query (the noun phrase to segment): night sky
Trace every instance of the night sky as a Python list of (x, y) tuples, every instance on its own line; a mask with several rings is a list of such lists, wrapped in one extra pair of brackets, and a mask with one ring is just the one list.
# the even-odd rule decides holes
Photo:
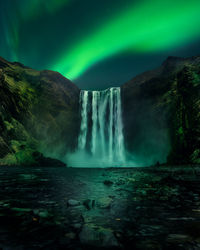
[(81, 89), (103, 89), (107, 87), (121, 85), (139, 73), (157, 67), (169, 56), (184, 56), (200, 55), (200, 0), (88, 0), (0, 0), (0, 55), (10, 61), (17, 61), (36, 69), (49, 69), (58, 71), (78, 85)]

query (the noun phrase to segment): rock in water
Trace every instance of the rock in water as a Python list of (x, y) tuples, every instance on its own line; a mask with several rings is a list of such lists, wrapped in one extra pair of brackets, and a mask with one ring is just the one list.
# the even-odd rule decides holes
[(104, 198), (99, 199), (97, 203), (97, 206), (100, 208), (105, 209), (109, 209), (111, 206), (113, 200), (111, 198), (107, 197), (102, 197)]
[(80, 240), (82, 244), (97, 247), (103, 247), (110, 248), (119, 246), (119, 244), (112, 231), (112, 230), (106, 228), (91, 226), (93, 225), (84, 225), (82, 230), (79, 236)]
[(80, 205), (80, 202), (76, 200), (70, 199), (68, 201), (68, 205), (71, 206), (76, 206)]
[(103, 183), (104, 183), (104, 185), (110, 186), (114, 183), (113, 182), (109, 180), (105, 180)]

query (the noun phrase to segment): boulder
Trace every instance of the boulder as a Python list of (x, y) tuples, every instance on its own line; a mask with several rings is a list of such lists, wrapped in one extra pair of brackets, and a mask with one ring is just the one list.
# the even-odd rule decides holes
[(76, 200), (72, 199), (69, 199), (68, 201), (68, 205), (71, 206), (76, 206), (80, 205), (80, 202)]
[(100, 208), (105, 209), (109, 209), (111, 206), (113, 200), (111, 198), (107, 197), (102, 197), (104, 198), (100, 198), (97, 202), (97, 206)]
[(85, 225), (84, 225), (79, 235), (80, 240), (83, 245), (97, 247), (104, 247), (106, 248), (119, 247), (119, 244), (113, 233), (114, 232), (110, 229), (99, 227), (92, 225), (87, 224)]

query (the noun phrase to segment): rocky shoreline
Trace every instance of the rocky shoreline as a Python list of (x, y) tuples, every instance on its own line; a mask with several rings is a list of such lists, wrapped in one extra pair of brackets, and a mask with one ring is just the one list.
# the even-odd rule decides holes
[(1, 168), (0, 177), (0, 247), (8, 249), (116, 249), (200, 249), (200, 236), (199, 232), (200, 224), (200, 205), (199, 186), (200, 166), (191, 167), (187, 166), (166, 166), (157, 168), (107, 169), (77, 169), (71, 168), (9, 167)]

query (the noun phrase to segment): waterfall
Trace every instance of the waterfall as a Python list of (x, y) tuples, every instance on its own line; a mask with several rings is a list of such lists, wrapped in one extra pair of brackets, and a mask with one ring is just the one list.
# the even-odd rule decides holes
[(122, 165), (125, 161), (125, 150), (124, 146), (123, 125), (122, 120), (121, 97), (120, 88), (115, 87), (100, 91), (90, 91), (82, 90), (80, 93), (81, 123), (79, 136), (78, 141), (78, 151), (84, 152), (84, 157), (81, 159), (79, 159), (79, 164), (87, 165), (87, 163), (91, 162), (95, 165), (103, 164), (107, 167), (112, 166), (118, 166)]
[(80, 149), (84, 149), (86, 145), (87, 132), (88, 128), (87, 119), (88, 113), (87, 115), (88, 99), (88, 91), (81, 91), (80, 96), (80, 102), (82, 103), (81, 118), (81, 123), (80, 134), (78, 142), (78, 146)]
[(95, 154), (97, 147), (97, 124), (98, 126), (97, 122), (98, 122), (97, 110), (99, 98), (99, 92), (97, 91), (93, 91), (92, 94), (92, 124), (93, 122), (92, 131), (92, 138), (91, 151), (93, 155)]

